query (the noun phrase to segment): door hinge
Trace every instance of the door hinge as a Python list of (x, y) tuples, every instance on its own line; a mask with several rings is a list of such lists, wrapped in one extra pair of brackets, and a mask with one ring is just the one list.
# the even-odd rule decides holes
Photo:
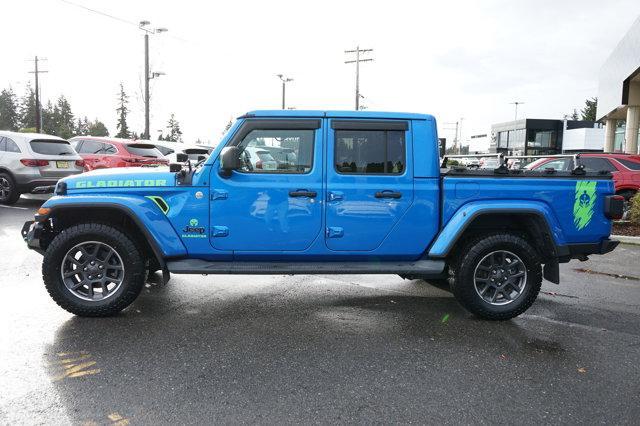
[(326, 232), (327, 239), (328, 238), (340, 238), (344, 236), (344, 231), (342, 227), (327, 227)]
[(229, 231), (228, 227), (224, 226), (213, 226), (211, 232), (211, 236), (214, 237), (225, 237), (229, 235)]

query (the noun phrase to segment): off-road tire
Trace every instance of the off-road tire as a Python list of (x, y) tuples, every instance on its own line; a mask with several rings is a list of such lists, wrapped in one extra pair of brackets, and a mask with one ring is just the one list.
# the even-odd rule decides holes
[(0, 195), (0, 204), (9, 205), (15, 204), (20, 198), (21, 193), (19, 192), (15, 181), (12, 176), (8, 173), (0, 172), (0, 182), (5, 181), (9, 184), (10, 191), (8, 196), (2, 197)]
[[(449, 283), (455, 297), (463, 307), (472, 313), (484, 319), (491, 320), (506, 320), (516, 317), (524, 312), (534, 303), (540, 290), (542, 279), (542, 269), (539, 253), (521, 236), (510, 233), (501, 232), (478, 236), (465, 242), (460, 246), (466, 248), (450, 261), (450, 274)], [(474, 276), (476, 268), (483, 258), (490, 253), (499, 250), (505, 250), (513, 253), (521, 259), (526, 269), (526, 284), (522, 293), (510, 303), (505, 305), (494, 305), (484, 300), (477, 292), (474, 283)]]
[[(144, 259), (140, 250), (133, 241), (117, 228), (107, 224), (95, 223), (83, 223), (65, 229), (56, 236), (48, 247), (44, 255), (42, 270), (44, 284), (49, 294), (60, 307), (78, 316), (93, 317), (103, 317), (115, 315), (131, 304), (138, 296), (144, 285), (146, 272)], [(124, 267), (124, 277), (122, 283), (113, 295), (103, 300), (95, 301), (84, 300), (74, 295), (65, 285), (61, 276), (61, 266), (67, 252), (76, 245), (87, 241), (97, 241), (108, 245), (114, 249), (122, 259)]]

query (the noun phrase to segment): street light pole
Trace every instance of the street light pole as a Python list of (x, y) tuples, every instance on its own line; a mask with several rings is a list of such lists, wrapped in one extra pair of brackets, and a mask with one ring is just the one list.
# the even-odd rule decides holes
[(518, 105), (524, 104), (524, 102), (519, 101), (515, 101), (510, 104), (513, 104), (515, 107), (515, 117), (514, 121), (517, 121), (518, 113)]
[(150, 80), (149, 75), (149, 35), (146, 31), (144, 35), (145, 59), (145, 71), (144, 69), (145, 77), (145, 92), (144, 96), (145, 106), (145, 123), (143, 139), (150, 139), (149, 135), (150, 133), (150, 116), (149, 93), (149, 84)]
[(282, 83), (282, 94), (281, 105), (283, 110), (286, 109), (286, 104), (285, 100), (286, 94), (286, 83), (293, 81), (293, 79), (291, 78), (286, 77), (282, 74), (277, 74), (277, 77), (279, 77)]
[(150, 80), (156, 77), (164, 74), (165, 73), (157, 72), (151, 73), (149, 63), (149, 34), (162, 33), (168, 30), (165, 28), (145, 28), (151, 23), (148, 21), (140, 21), (139, 28), (145, 32), (144, 37), (145, 63), (144, 77), (145, 85), (144, 101), (145, 103), (145, 127), (143, 139), (150, 139), (150, 89), (149, 91)]

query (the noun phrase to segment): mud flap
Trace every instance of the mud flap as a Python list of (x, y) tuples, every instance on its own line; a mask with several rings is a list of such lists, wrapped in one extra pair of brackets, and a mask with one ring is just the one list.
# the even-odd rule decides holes
[(559, 284), (559, 263), (557, 259), (554, 259), (544, 264), (543, 271), (543, 276), (546, 280), (551, 282), (555, 284)]

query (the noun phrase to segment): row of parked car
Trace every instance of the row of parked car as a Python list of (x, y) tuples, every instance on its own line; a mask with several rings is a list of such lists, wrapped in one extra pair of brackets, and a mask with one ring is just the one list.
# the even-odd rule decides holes
[(59, 179), (67, 176), (97, 169), (120, 167), (151, 167), (164, 166), (176, 161), (177, 154), (182, 153), (187, 154), (189, 161), (198, 161), (202, 156), (207, 157), (214, 147), (171, 142), (134, 140), (101, 137), (79, 136), (67, 140), (54, 136), (42, 134), (0, 131), (0, 204), (13, 204), (18, 200), (21, 194), (41, 191), (41, 189), (55, 184)]
[[(625, 200), (625, 217), (631, 199), (640, 188), (640, 155), (635, 155), (620, 153), (591, 153), (580, 153), (580, 163), (587, 172), (601, 172), (606, 171), (612, 174), (617, 195), (622, 195)], [(549, 156), (532, 160), (516, 159), (507, 159), (506, 166), (511, 169), (570, 171), (574, 169), (574, 159), (570, 156)], [(461, 165), (471, 169), (495, 169), (501, 164), (497, 156), (469, 156), (458, 158), (452, 157)]]

